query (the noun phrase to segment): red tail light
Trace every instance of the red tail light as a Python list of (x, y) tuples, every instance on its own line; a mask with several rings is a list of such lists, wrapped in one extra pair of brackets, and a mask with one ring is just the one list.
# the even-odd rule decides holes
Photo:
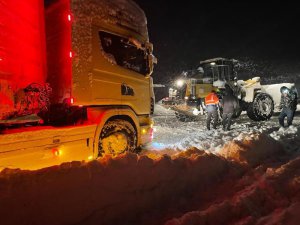
[(72, 15), (70, 14), (68, 14), (68, 21), (71, 22), (72, 20)]
[(150, 132), (149, 130), (151, 141), (152, 141), (154, 137), (154, 129), (152, 128), (150, 128)]
[(52, 150), (53, 156), (59, 156), (60, 154), (59, 149), (57, 148), (53, 148)]

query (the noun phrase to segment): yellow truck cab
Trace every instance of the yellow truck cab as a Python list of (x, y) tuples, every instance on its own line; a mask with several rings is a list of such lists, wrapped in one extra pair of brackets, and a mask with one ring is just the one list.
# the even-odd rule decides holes
[[(142, 145), (151, 141), (152, 135), (152, 127), (151, 110), (154, 106), (153, 88), (151, 75), (156, 58), (152, 55), (153, 47), (148, 38), (147, 23), (144, 13), (137, 4), (130, 0), (126, 1), (86, 0), (60, 0), (52, 1), (44, 6), (40, 1), (22, 1), (22, 6), (35, 13), (20, 14), (21, 10), (16, 10), (17, 4), (12, 4), (13, 0), (3, 0), (8, 3), (0, 7), (0, 22), (4, 21), (5, 26), (0, 27), (7, 35), (6, 39), (0, 40), (0, 97), (5, 100), (0, 101), (0, 169), (7, 168), (36, 169), (75, 160), (91, 160), (105, 154), (116, 155), (128, 151), (134, 151)], [(9, 22), (8, 16), (18, 18), (20, 29), (32, 31), (26, 40), (19, 41), (21, 45), (26, 45), (32, 59), (19, 59), (18, 64), (9, 53), (15, 51), (16, 47), (11, 40), (17, 39)], [(29, 68), (25, 71), (20, 68), (25, 66)]]

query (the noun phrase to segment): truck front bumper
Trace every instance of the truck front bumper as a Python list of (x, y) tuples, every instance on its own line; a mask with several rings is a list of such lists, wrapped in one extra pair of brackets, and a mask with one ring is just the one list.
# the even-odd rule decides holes
[(148, 125), (144, 125), (140, 127), (141, 141), (141, 145), (145, 145), (151, 142), (152, 142), (154, 133), (153, 126), (153, 120), (150, 121), (152, 122)]

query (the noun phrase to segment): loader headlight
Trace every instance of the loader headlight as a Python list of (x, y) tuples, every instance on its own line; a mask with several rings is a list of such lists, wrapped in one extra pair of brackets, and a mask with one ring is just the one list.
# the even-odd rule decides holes
[(177, 88), (178, 87), (182, 87), (184, 84), (184, 80), (180, 79), (176, 81)]

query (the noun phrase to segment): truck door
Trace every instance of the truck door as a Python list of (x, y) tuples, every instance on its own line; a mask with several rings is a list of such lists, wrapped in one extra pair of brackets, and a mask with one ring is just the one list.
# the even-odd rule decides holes
[[(137, 114), (149, 114), (150, 110), (150, 85), (149, 71), (147, 52), (140, 44), (140, 46), (130, 39), (126, 37), (102, 30), (98, 31), (98, 35), (100, 42), (100, 49), (98, 57), (96, 57), (99, 62), (102, 61), (101, 65), (94, 64), (97, 68), (93, 71), (94, 77), (94, 83), (93, 87), (98, 90), (93, 91), (97, 96), (93, 95), (99, 99), (116, 103), (118, 102), (122, 105), (127, 105), (134, 109)], [(100, 95), (99, 89), (102, 89), (103, 95)]]

